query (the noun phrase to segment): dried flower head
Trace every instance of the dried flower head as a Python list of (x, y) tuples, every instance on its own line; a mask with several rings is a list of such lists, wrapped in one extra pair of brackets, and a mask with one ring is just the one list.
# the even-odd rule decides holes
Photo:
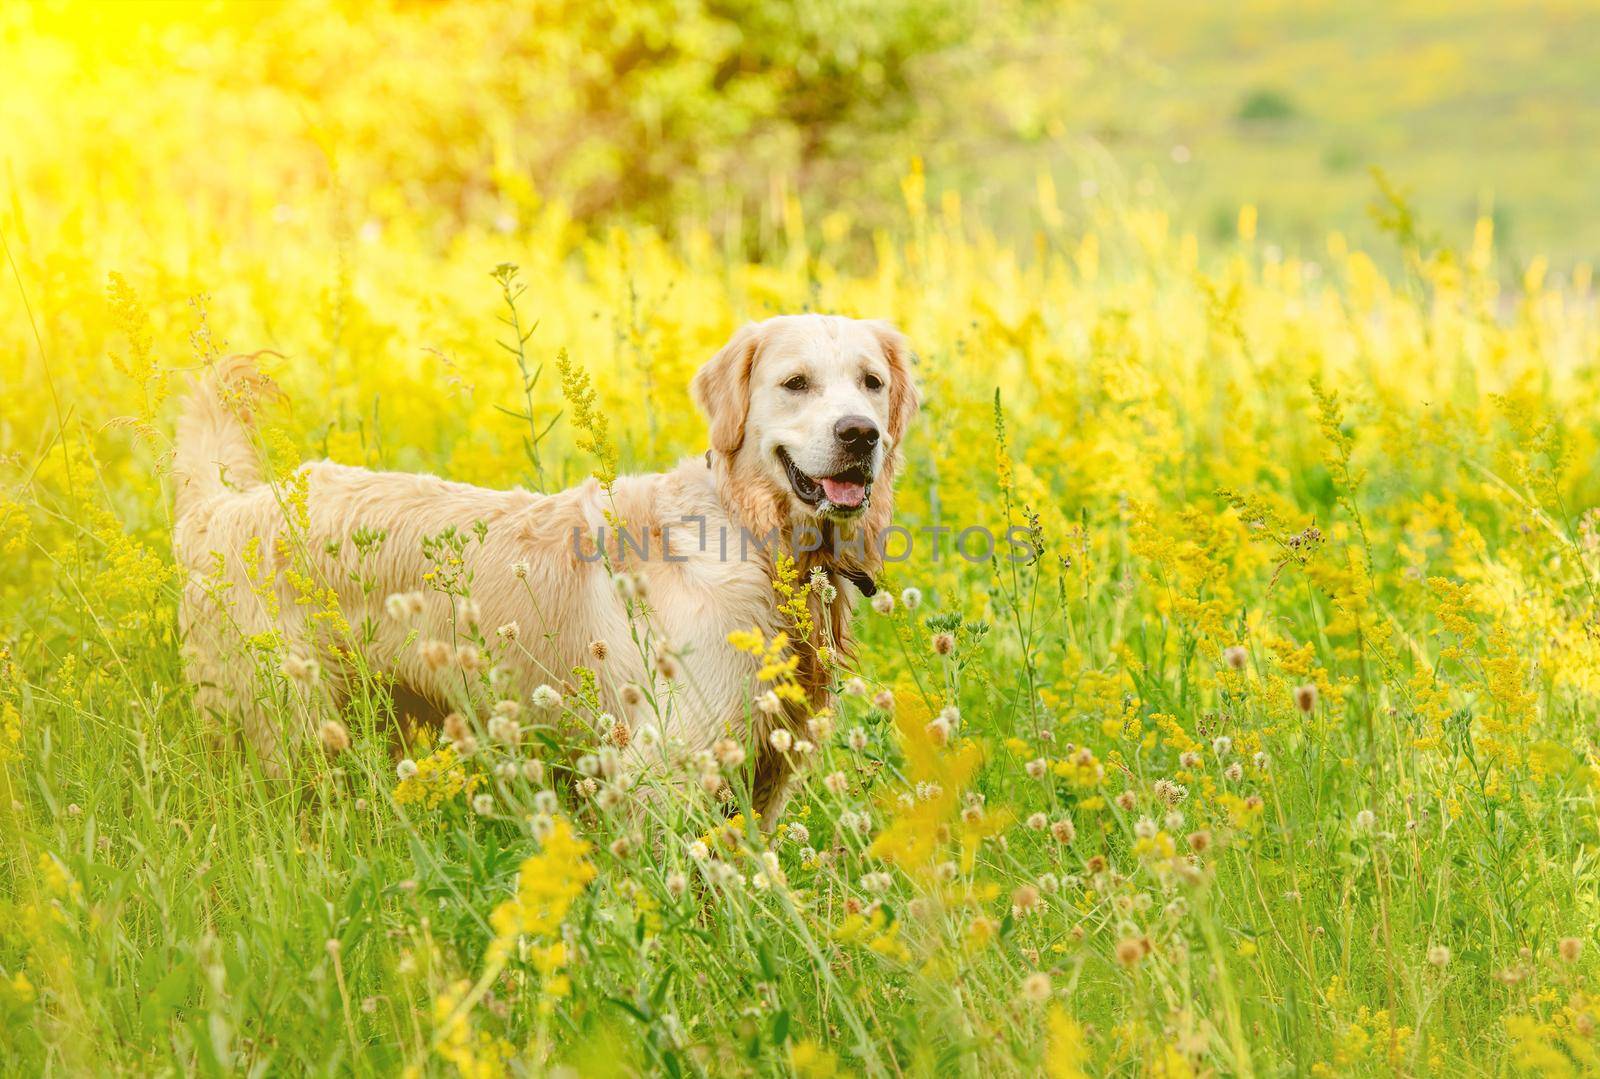
[(320, 678), (320, 665), (317, 660), (295, 653), (290, 653), (284, 657), (280, 669), (283, 674), (292, 681), (304, 686), (314, 685)]
[(352, 743), (347, 729), (340, 721), (331, 718), (324, 721), (319, 728), (319, 737), (324, 749), (331, 754), (338, 754), (348, 749)]
[(431, 670), (437, 671), (448, 665), (454, 657), (454, 649), (446, 642), (435, 639), (428, 639), (417, 642), (416, 650), (419, 659)]
[(1127, 968), (1131, 968), (1140, 962), (1150, 950), (1148, 942), (1145, 938), (1130, 938), (1120, 939), (1115, 946), (1115, 957), (1118, 963)]
[(632, 732), (627, 723), (618, 718), (612, 717), (612, 721), (606, 733), (606, 738), (611, 745), (619, 749), (627, 748), (632, 739)]

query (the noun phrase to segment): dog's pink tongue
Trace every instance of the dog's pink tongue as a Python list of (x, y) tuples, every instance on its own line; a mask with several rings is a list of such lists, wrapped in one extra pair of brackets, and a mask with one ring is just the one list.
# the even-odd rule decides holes
[(865, 484), (845, 481), (823, 476), (820, 480), (827, 498), (834, 505), (850, 507), (859, 506), (865, 499)]

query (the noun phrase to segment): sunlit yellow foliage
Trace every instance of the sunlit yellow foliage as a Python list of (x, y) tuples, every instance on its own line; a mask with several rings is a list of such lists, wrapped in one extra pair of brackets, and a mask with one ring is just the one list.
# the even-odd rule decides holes
[[(7, 1073), (337, 1071), (551, 1074), (576, 1061), (653, 1074), (1204, 1074), (1578, 1072), (1594, 1064), (1596, 792), (1600, 787), (1600, 319), (1588, 272), (1507, 259), (1488, 220), (1461, 237), (1424, 238), (1405, 203), (1387, 205), (1389, 248), (1363, 252), (1340, 234), (1298, 253), (1274, 247), (1271, 214), (1230, 205), (1214, 245), (1160, 208), (1108, 199), (1065, 213), (1066, 170), (1029, 172), (1019, 243), (922, 159), (896, 159), (871, 220), (775, 174), (750, 249), (725, 221), (584, 215), (578, 196), (626, 204), (639, 183), (565, 112), (541, 126), (527, 94), (573, 95), (546, 67), (523, 74), (473, 4), (322, 13), (163, 9), (167, 33), (104, 9), (14, 6), (0, 16), (3, 284), (0, 289), (0, 1060)], [(364, 638), (298, 544), (310, 517), (299, 463), (320, 458), (545, 490), (675, 464), (707, 443), (687, 382), (743, 320), (808, 309), (893, 319), (914, 343), (925, 408), (906, 439), (893, 504), (916, 542), (854, 614), (857, 657), (822, 656), (839, 698), (815, 714), (798, 679), (822, 579), (780, 560), (772, 594), (792, 632), (727, 639), (756, 662), (750, 708), (805, 715), (774, 742), (685, 753), (639, 716), (601, 712), (622, 637), (530, 693), (482, 672), (497, 700), (438, 741), (411, 732), (381, 675), (351, 670), (348, 706), (285, 702), (279, 631), (249, 633), (240, 655), (262, 665), (259, 706), (299, 730), (343, 732), (299, 748), (292, 780), (264, 778), (224, 717), (198, 714), (180, 662), (179, 589), (203, 589), (226, 611), (307, 609), (318, 640), (348, 660)], [(208, 362), (255, 351), (282, 393), (248, 400), (287, 525), (185, 580), (170, 558), (170, 464), (176, 395)], [(718, 78), (724, 141), (789, 83), (732, 67), (734, 17), (699, 4), (679, 22), (645, 7), (626, 26), (685, 54), (679, 67), (591, 38), (621, 14), (560, 4), (570, 33), (536, 45), (601, 93), (607, 77), (652, 81), (662, 112), (596, 105), (626, 130), (687, 124)], [(792, 754), (796, 777), (780, 810), (751, 815), (757, 748)], [(446, 545), (418, 584), (469, 598), (471, 557)], [(723, 175), (723, 142), (690, 147), (662, 167)], [(559, 163), (549, 142), (564, 131), (582, 144)], [(1012, 123), (1047, 133), (1020, 97)]]

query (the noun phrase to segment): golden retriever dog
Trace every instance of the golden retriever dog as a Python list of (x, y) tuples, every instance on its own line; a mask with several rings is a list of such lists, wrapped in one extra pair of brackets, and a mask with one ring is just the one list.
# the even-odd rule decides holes
[[(872, 592), (903, 438), (919, 406), (906, 339), (885, 322), (803, 314), (746, 325), (696, 373), (690, 388), (709, 425), (709, 450), (663, 473), (620, 477), (607, 487), (593, 478), (560, 493), (486, 489), (419, 474), (383, 472), (318, 460), (276, 483), (264, 482), (252, 414), (269, 383), (246, 357), (225, 360), (199, 379), (177, 427), (175, 548), (187, 575), (180, 611), (187, 668), (203, 714), (250, 739), (270, 773), (283, 773), (292, 741), (306, 738), (361, 685), (389, 684), (397, 698), (479, 720), (544, 714), (555, 726), (622, 724), (624, 775), (694, 756), (732, 737), (747, 751), (755, 809), (773, 821), (796, 758), (778, 728), (804, 739), (806, 720), (829, 700), (833, 658), (849, 655), (848, 622), (855, 592)], [(789, 633), (804, 698), (755, 706), (757, 659), (729, 643), (730, 632)], [(795, 557), (800, 581), (816, 580), (807, 600), (814, 633), (798, 635), (772, 584), (779, 550)], [(599, 707), (572, 707), (590, 668)]]

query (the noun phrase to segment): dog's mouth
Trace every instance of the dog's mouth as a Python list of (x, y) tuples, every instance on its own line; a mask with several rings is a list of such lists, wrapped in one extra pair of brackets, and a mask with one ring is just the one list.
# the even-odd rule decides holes
[(838, 513), (851, 514), (864, 510), (870, 497), (872, 478), (865, 463), (858, 463), (832, 475), (815, 478), (800, 470), (785, 449), (778, 447), (777, 454), (785, 469), (796, 497), (807, 505)]

